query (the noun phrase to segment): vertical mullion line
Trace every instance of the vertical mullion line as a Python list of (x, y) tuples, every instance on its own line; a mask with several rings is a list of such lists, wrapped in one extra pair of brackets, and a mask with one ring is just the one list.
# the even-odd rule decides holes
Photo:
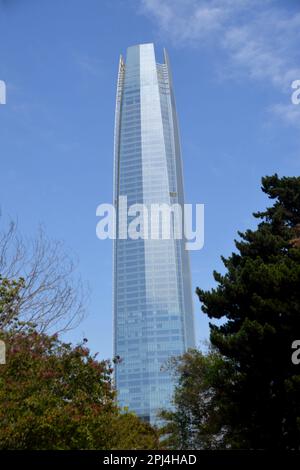
[[(114, 173), (113, 192), (113, 204), (115, 211), (114, 231), (113, 248), (113, 280), (112, 284), (113, 296), (112, 295), (113, 303), (112, 307), (113, 313), (113, 356), (117, 355), (116, 354), (116, 303), (117, 285), (116, 287), (117, 279), (117, 243), (119, 227), (118, 226), (118, 209), (119, 187), (119, 178), (120, 156), (120, 143), (121, 121), (122, 102), (125, 70), (125, 64), (122, 55), (120, 55), (118, 73), (117, 87), (115, 111), (114, 143), (114, 168), (113, 175)], [(115, 364), (114, 379), (116, 388), (116, 372), (117, 364)]]

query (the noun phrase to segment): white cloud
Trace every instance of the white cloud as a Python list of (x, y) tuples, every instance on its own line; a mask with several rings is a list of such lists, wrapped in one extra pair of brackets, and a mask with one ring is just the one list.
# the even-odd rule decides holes
[(294, 16), (285, 12), (273, 11), (265, 10), (255, 15), (250, 22), (229, 27), (224, 33), (224, 37), (220, 44), (227, 52), (233, 65), (243, 70), (248, 72), (251, 78), (262, 79), (266, 79), (284, 91), (289, 91), (291, 82), (300, 75), (300, 67), (296, 58), (297, 50), (297, 43), (300, 39), (300, 14)]
[[(141, 0), (143, 13), (151, 17), (162, 33), (167, 35), (178, 47), (187, 46), (198, 48), (209, 45), (225, 53), (223, 65), (224, 69), (229, 65), (231, 76), (241, 76), (253, 79), (266, 81), (285, 94), (284, 102), (288, 104), (291, 82), (296, 79), (300, 79), (299, 49), (300, 39), (300, 13), (294, 14), (287, 6), (287, 2), (278, 2), (274, 0), (147, 0)], [(289, 116), (288, 122), (298, 118), (298, 111), (288, 111), (290, 106), (284, 107), (284, 103), (274, 107), (276, 115)]]
[(207, 1), (198, 2), (194, 0), (162, 0), (142, 0), (142, 11), (146, 14), (150, 15), (157, 23), (159, 27), (171, 37), (177, 44), (187, 42), (191, 45), (196, 40), (203, 38), (209, 34), (217, 31), (222, 28), (225, 18), (228, 14), (224, 8), (219, 6), (219, 2), (212, 1), (208, 3)]
[(257, 0), (159, 0), (141, 0), (142, 10), (146, 15), (150, 15), (157, 23), (160, 28), (169, 34), (176, 43), (188, 42), (191, 45), (197, 43), (199, 39), (203, 38), (208, 35), (225, 28), (227, 23), (231, 21), (232, 16), (248, 10), (250, 5), (253, 7), (261, 3)]

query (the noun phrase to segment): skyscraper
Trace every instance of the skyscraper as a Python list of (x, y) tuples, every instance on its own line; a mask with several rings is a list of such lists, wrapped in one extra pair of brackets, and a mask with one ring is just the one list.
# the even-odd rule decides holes
[[(120, 405), (127, 406), (149, 422), (155, 422), (158, 408), (169, 408), (173, 385), (169, 372), (161, 368), (169, 357), (181, 354), (195, 345), (189, 257), (184, 239), (120, 239), (118, 235), (114, 243), (114, 290), (113, 294), (114, 324), (114, 355), (121, 357), (116, 366), (115, 378)], [(157, 64), (153, 44), (142, 44), (127, 48), (126, 64), (120, 56), (117, 91), (115, 123), (114, 201), (117, 217), (120, 211), (119, 196), (126, 196), (128, 206), (135, 204), (180, 204), (184, 203), (181, 154), (173, 88), (168, 57), (164, 50), (164, 63)], [(117, 218), (116, 233), (120, 233), (122, 222)]]

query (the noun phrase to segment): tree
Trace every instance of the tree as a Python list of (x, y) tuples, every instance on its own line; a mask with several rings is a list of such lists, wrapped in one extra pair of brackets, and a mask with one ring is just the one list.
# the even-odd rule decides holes
[(22, 278), (17, 281), (4, 278), (0, 274), (0, 332), (6, 327), (14, 327), (18, 319), (18, 304), (20, 297), (20, 291), (24, 285), (24, 281)]
[[(178, 438), (183, 446), (190, 445), (205, 448), (300, 449), (300, 369), (291, 362), (292, 342), (300, 336), (300, 250), (299, 245), (300, 203), (300, 177), (280, 177), (276, 174), (262, 179), (262, 189), (273, 201), (273, 205), (264, 211), (253, 215), (260, 220), (256, 230), (248, 230), (244, 233), (239, 233), (240, 240), (234, 242), (238, 251), (223, 259), (225, 274), (213, 273), (218, 286), (208, 291), (197, 288), (197, 293), (202, 304), (202, 310), (212, 321), (210, 325), (210, 336), (213, 352), (206, 356), (196, 352), (184, 356), (179, 362), (178, 375), (178, 386), (174, 398), (175, 410), (169, 417), (168, 426), (174, 427), (169, 437)], [(177, 422), (185, 421), (185, 438), (181, 438)], [(216, 319), (222, 321), (217, 325), (212, 322)]]
[(222, 326), (211, 325), (211, 342), (221, 355), (231, 360), (235, 366), (236, 374), (234, 382), (228, 385), (226, 391), (229, 403), (237, 410), (230, 416), (226, 415), (226, 423), (234, 444), (239, 447), (287, 449), (300, 448), (300, 372), (291, 360), (291, 345), (300, 333), (300, 249), (293, 243), (298, 234), (298, 225), (300, 221), (300, 177), (280, 177), (276, 174), (262, 179), (262, 189), (275, 203), (264, 211), (253, 215), (261, 221), (255, 231), (248, 230), (244, 233), (239, 233), (241, 240), (235, 242), (238, 252), (223, 260), (227, 271), (225, 275), (213, 273), (218, 286), (210, 291), (197, 290), (198, 297), (203, 304), (202, 309), (211, 319), (226, 319)]
[(160, 415), (165, 425), (160, 429), (164, 436), (163, 445), (172, 449), (215, 449), (227, 447), (225, 427), (222, 421), (225, 409), (221, 414), (221, 408), (223, 404), (223, 387), (232, 377), (234, 372), (230, 362), (225, 360), (220, 354), (211, 349), (206, 355), (198, 350), (190, 350), (180, 357), (172, 358), (169, 362), (169, 366), (177, 381), (173, 399), (174, 410), (164, 410)]
[(7, 351), (5, 364), (0, 364), (0, 449), (108, 449), (151, 449), (160, 447), (158, 431), (133, 414), (120, 409), (116, 402), (116, 393), (112, 384), (112, 369), (109, 361), (97, 361), (96, 355), (92, 356), (86, 345), (87, 340), (75, 347), (68, 343), (61, 342), (56, 334), (50, 336), (37, 330), (35, 324), (19, 318), (20, 311), (18, 307), (24, 287), (24, 278), (15, 281), (0, 276), (0, 342), (4, 342)]
[(97, 361), (96, 357), (91, 355), (85, 343), (74, 347), (58, 340), (57, 335), (51, 336), (39, 333), (33, 329), (26, 331), (2, 334), (2, 338), (7, 343), (7, 364), (0, 367), (0, 449), (59, 449), (148, 449), (159, 448), (158, 432), (148, 424), (143, 422), (133, 414), (124, 412), (116, 406), (115, 393), (111, 381), (111, 367), (108, 361)]
[(77, 326), (85, 315), (85, 305), (87, 298), (87, 288), (76, 271), (76, 265), (72, 258), (67, 252), (62, 242), (55, 240), (50, 240), (45, 234), (44, 230), (40, 228), (35, 238), (27, 239), (21, 235), (15, 222), (10, 222), (9, 226), (0, 231), (0, 274), (6, 282), (18, 283), (18, 297), (14, 299), (14, 306), (8, 311), (0, 311), (0, 325), (2, 329), (9, 329), (14, 318), (18, 317), (20, 329), (27, 322), (34, 323), (39, 331), (44, 332), (48, 331), (55, 332), (67, 331)]

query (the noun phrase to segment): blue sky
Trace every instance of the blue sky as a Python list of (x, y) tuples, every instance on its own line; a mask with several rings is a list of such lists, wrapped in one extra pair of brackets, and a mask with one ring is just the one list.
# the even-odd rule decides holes
[[(139, 43), (155, 42), (159, 61), (162, 57), (162, 48), (167, 47), (173, 71), (183, 150), (186, 202), (205, 204), (205, 247), (200, 251), (191, 253), (193, 290), (196, 286), (207, 288), (214, 286), (212, 270), (223, 270), (219, 255), (229, 255), (234, 248), (233, 240), (238, 230), (243, 230), (256, 224), (250, 213), (266, 206), (267, 200), (260, 190), (260, 176), (277, 172), (281, 175), (300, 175), (300, 107), (291, 103), (291, 82), (300, 78), (299, 44), (300, 36), (300, 13), (298, 0), (106, 0), (0, 0), (0, 79), (7, 83), (7, 105), (0, 105), (0, 203), (3, 215), (18, 218), (20, 228), (27, 236), (34, 235), (40, 222), (44, 225), (50, 237), (64, 240), (67, 247), (78, 256), (81, 275), (90, 284), (91, 292), (88, 318), (66, 338), (75, 342), (86, 336), (93, 351), (99, 351), (101, 357), (112, 357), (111, 270), (111, 241), (99, 241), (95, 236), (97, 204), (112, 200), (113, 136), (115, 93), (119, 53), (125, 54), (127, 46)], [(208, 337), (208, 323), (195, 296), (195, 312), (198, 342)]]

